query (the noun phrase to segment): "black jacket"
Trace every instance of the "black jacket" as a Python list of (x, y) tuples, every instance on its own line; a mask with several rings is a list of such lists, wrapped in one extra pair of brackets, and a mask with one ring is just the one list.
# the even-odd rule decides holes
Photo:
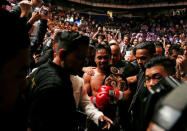
[(29, 115), (29, 121), (32, 131), (57, 131), (65, 129), (68, 130), (75, 130), (76, 110), (72, 87), (70, 79), (70, 74), (64, 69), (52, 62), (49, 62), (39, 67), (33, 74), (30, 79), (31, 90), (30, 95), (30, 103), (31, 103)]

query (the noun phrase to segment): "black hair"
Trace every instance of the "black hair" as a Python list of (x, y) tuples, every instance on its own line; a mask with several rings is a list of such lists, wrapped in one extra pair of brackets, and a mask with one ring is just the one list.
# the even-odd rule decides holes
[(165, 45), (171, 45), (171, 41), (167, 40), (165, 40)]
[(165, 51), (163, 47), (163, 44), (160, 42), (155, 42), (154, 45), (155, 43), (155, 48), (162, 48), (162, 55), (164, 55)]
[(83, 45), (88, 46), (89, 44), (89, 37), (83, 35), (77, 32), (73, 31), (65, 31), (61, 33), (60, 41), (58, 45), (57, 52), (58, 55), (58, 51), (63, 48), (64, 49), (68, 52), (71, 52), (75, 50), (81, 45)]
[(0, 6), (4, 5), (8, 5), (11, 6), (11, 3), (9, 1), (5, 0), (1, 0), (0, 2)]
[[(135, 47), (136, 50), (140, 49), (144, 49), (148, 50), (150, 55), (153, 56), (154, 56), (155, 52), (156, 52), (154, 43), (150, 42), (143, 42), (139, 44)], [(136, 52), (135, 53), (136, 55)]]
[(171, 51), (174, 50), (178, 52), (182, 51), (180, 50), (180, 46), (176, 44), (173, 45), (171, 45), (169, 49), (169, 55), (172, 55), (173, 52)]
[[(111, 56), (111, 49), (109, 45), (105, 44), (98, 44), (97, 46), (96, 44), (95, 50), (95, 54), (96, 56), (96, 52), (97, 52), (102, 49), (105, 49), (107, 53)], [(95, 57), (95, 56), (94, 55), (94, 57)]]
[(149, 60), (145, 65), (146, 70), (147, 68), (151, 68), (155, 66), (163, 66), (165, 70), (166, 70), (169, 75), (174, 75), (175, 73), (175, 66), (176, 66), (174, 61), (173, 63), (173, 59), (172, 61), (169, 57), (163, 56), (158, 56), (156, 57), (155, 57), (150, 60)]
[(4, 49), (8, 51), (6, 54), (6, 56), (4, 55), (4, 51), (0, 51), (0, 56), (1, 66), (11, 59), (15, 58), (16, 54), (21, 50), (23, 50), (30, 47), (30, 41), (27, 29), (25, 24), (20, 18), (13, 14), (5, 10), (1, 9), (0, 10), (0, 17), (1, 15), (0, 25), (1, 31), (0, 29), (1, 43), (1, 49)]
[(60, 40), (62, 33), (63, 32), (57, 32), (54, 37), (54, 42), (58, 42)]

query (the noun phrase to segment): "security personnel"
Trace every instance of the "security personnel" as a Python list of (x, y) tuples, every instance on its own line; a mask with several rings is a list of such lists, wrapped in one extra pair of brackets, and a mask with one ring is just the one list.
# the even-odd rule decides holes
[(49, 62), (41, 66), (34, 72), (30, 78), (31, 87), (32, 87), (30, 95), (30, 99), (31, 103), (29, 115), (29, 123), (32, 131), (54, 131), (66, 129), (71, 131), (76, 129), (76, 120), (78, 120), (76, 112), (76, 107), (73, 95), (72, 84), (70, 80), (70, 74), (76, 75), (81, 69), (87, 52), (89, 41), (88, 37), (83, 36), (76, 32), (63, 32), (57, 49), (56, 56), (53, 61), (49, 61)]
[[(133, 97), (128, 111), (130, 116), (131, 124), (133, 125), (131, 125), (134, 131), (139, 130), (139, 131), (143, 130), (142, 123), (140, 122), (143, 122), (141, 117), (141, 113), (139, 109), (140, 109), (141, 105), (141, 101), (143, 101), (148, 91), (147, 90), (145, 80), (145, 71), (144, 67), (147, 62), (152, 58), (154, 57), (155, 49), (155, 47), (153, 43), (149, 42), (145, 42), (136, 46), (136, 55), (135, 55), (137, 60), (140, 71), (138, 75), (133, 78), (135, 80), (131, 80), (137, 82), (137, 88), (135, 93)], [(127, 79), (128, 81), (128, 78)]]

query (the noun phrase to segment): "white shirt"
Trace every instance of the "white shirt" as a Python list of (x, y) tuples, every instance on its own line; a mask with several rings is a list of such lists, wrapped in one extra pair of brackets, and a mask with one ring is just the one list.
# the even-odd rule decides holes
[(88, 118), (92, 120), (98, 125), (98, 118), (102, 115), (104, 114), (98, 110), (93, 104), (90, 100), (90, 99), (86, 91), (85, 89), (84, 91), (84, 82), (82, 78), (78, 76), (71, 75), (70, 78), (70, 79), (72, 83), (73, 91), (76, 104), (77, 109), (79, 107), (80, 107), (84, 110), (88, 117)]

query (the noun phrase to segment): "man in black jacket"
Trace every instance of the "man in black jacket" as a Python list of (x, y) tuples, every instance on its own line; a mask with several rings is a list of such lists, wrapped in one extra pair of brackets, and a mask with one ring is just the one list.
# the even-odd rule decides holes
[[(131, 117), (132, 127), (134, 131), (138, 130), (141, 131), (143, 127), (142, 128), (141, 114), (140, 110), (139, 110), (141, 106), (141, 100), (142, 102), (147, 94), (147, 90), (145, 80), (145, 69), (144, 67), (147, 62), (152, 58), (154, 57), (155, 51), (155, 47), (153, 43), (149, 42), (145, 42), (136, 46), (136, 57), (140, 70), (137, 76), (132, 77), (132, 81), (136, 82), (137, 84), (137, 86), (135, 94), (134, 94), (130, 105), (129, 110), (128, 110)], [(127, 79), (130, 84), (130, 80), (128, 77)]]
[(31, 79), (32, 88), (31, 97), (30, 115), (29, 116), (30, 124), (32, 131), (49, 131), (53, 130), (53, 131), (66, 129), (71, 131), (76, 130), (76, 126), (77, 116), (74, 98), (73, 95), (72, 85), (70, 79), (70, 74), (77, 74), (81, 69), (84, 63), (85, 55), (86, 57), (89, 41), (88, 37), (79, 34), (75, 32), (63, 32), (61, 36), (62, 36), (57, 49), (56, 56), (53, 61), (54, 62), (49, 62), (41, 66), (32, 74)]

